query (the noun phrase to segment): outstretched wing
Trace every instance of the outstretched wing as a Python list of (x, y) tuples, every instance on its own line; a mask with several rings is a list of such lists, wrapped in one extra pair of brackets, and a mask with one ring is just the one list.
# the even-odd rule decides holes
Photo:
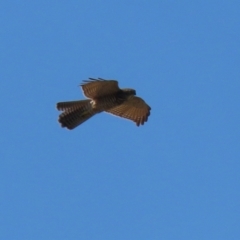
[(130, 96), (124, 103), (120, 105), (110, 109), (106, 111), (112, 114), (131, 120), (135, 122), (137, 126), (142, 125), (148, 120), (148, 117), (150, 114), (151, 107), (147, 105), (145, 101), (144, 100), (140, 98), (135, 96)]
[(81, 85), (83, 92), (85, 96), (91, 99), (93, 99), (116, 93), (120, 90), (118, 86), (118, 82), (115, 80), (105, 80), (100, 78), (96, 79), (92, 78), (89, 78), (89, 80), (84, 80), (83, 82), (85, 83), (81, 84)]

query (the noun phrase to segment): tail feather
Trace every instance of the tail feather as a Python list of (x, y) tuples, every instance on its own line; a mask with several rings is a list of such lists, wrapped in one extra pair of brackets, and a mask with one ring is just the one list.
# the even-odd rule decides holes
[(89, 100), (79, 100), (81, 101), (63, 102), (57, 103), (57, 109), (60, 110), (64, 111), (59, 115), (59, 119), (58, 120), (62, 127), (65, 127), (69, 129), (73, 129), (87, 120), (96, 114), (97, 113), (93, 110)]
[(57, 109), (63, 111), (67, 109), (78, 108), (83, 107), (89, 103), (90, 103), (90, 100), (86, 99), (86, 100), (71, 101), (65, 102), (61, 102), (57, 103)]

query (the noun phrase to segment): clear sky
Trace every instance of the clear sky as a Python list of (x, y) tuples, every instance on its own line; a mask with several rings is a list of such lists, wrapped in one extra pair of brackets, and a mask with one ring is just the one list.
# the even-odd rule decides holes
[[(157, 240), (161, 239), (240, 240), (240, 1), (207, 0), (201, 1), (153, 1), (112, 1), (108, 0), (98, 1), (77, 0), (59, 1), (46, 1), (14, 0), (0, 2), (0, 105), (2, 112), (0, 119), (1, 130), (0, 143), (0, 239), (8, 240), (49, 239)], [(87, 77), (118, 79), (120, 87), (133, 88), (152, 108), (150, 119), (144, 126), (136, 127), (134, 123), (105, 113), (99, 114), (72, 131), (61, 128), (57, 121), (59, 112), (55, 109), (57, 102), (84, 98), (79, 85)]]

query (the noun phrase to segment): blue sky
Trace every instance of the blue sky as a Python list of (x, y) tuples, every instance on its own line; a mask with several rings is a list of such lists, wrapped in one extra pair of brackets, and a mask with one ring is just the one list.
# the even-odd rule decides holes
[[(148, 239), (152, 240), (165, 239), (240, 239), (240, 115), (239, 111), (240, 95), (240, 1), (234, 1), (75, 1), (24, 1), (1, 1), (0, 6), (0, 85), (1, 89), (0, 104), (2, 111), (0, 145), (0, 186), (1, 194), (0, 239), (120, 239)], [(89, 77), (98, 77), (118, 80), (120, 87), (133, 88), (153, 108), (148, 123), (138, 128), (133, 122), (102, 113), (72, 131), (61, 128), (57, 121), (58, 113), (55, 106), (57, 102), (84, 98), (78, 84)]]

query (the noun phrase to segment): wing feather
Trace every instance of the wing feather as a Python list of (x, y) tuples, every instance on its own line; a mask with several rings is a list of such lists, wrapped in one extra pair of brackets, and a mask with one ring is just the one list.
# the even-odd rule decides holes
[(137, 126), (142, 125), (148, 120), (148, 116), (150, 115), (151, 106), (147, 105), (145, 101), (139, 97), (133, 96), (132, 95), (129, 99), (122, 104), (106, 111), (106, 112), (131, 120), (135, 122)]
[(81, 85), (83, 92), (85, 96), (91, 99), (94, 99), (108, 95), (110, 95), (118, 92), (120, 89), (118, 86), (118, 82), (115, 80), (105, 80), (101, 78), (96, 79), (92, 78), (89, 78), (89, 80), (84, 80), (82, 84)]

